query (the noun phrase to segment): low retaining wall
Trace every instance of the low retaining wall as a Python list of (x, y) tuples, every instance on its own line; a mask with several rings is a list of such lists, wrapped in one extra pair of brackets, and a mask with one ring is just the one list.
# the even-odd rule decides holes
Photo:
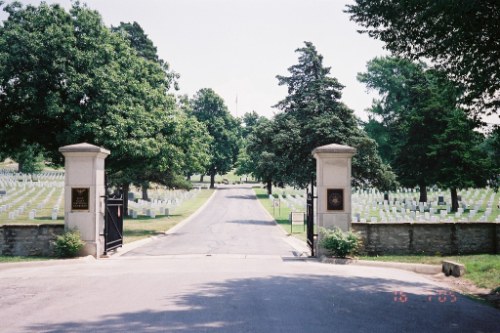
[(397, 255), (420, 254), (434, 255), (436, 254), (447, 255), (493, 253), (500, 254), (500, 223), (490, 223), (468, 222), (460, 223), (455, 223), (352, 223), (352, 230), (361, 236), (362, 242), (359, 253), (371, 255), (393, 254)]
[(54, 255), (54, 248), (53, 243), (58, 235), (63, 234), (65, 225), (61, 224), (51, 224), (33, 225), (0, 225), (0, 255), (19, 256), (50, 256)]

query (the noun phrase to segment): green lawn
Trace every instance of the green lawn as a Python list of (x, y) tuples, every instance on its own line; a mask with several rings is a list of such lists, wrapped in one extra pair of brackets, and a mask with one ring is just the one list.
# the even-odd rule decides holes
[(181, 205), (175, 208), (170, 216), (157, 216), (156, 218), (152, 218), (141, 216), (137, 219), (127, 218), (124, 221), (124, 243), (128, 243), (154, 235), (163, 233), (188, 217), (204, 204), (215, 190), (208, 190), (204, 189), (195, 198), (184, 201)]
[(8, 256), (0, 255), (0, 263), (22, 262), (31, 261), (42, 261), (54, 259), (53, 257), (46, 257), (26, 256)]
[[(273, 207), (272, 199), (270, 200), (266, 189), (260, 188), (254, 188), (257, 197), (265, 208), (274, 218), (281, 227), (289, 234), (291, 234), (291, 226), (289, 220), (289, 215), (291, 210), (283, 204), (280, 205), (280, 207)], [(293, 225), (293, 236), (304, 241), (307, 239), (306, 230), (304, 227)]]
[(496, 289), (500, 288), (500, 255), (492, 255), (485, 254), (481, 255), (448, 256), (445, 257), (437, 256), (389, 256), (367, 257), (360, 257), (360, 259), (365, 260), (400, 262), (431, 264), (441, 264), (443, 260), (449, 260), (464, 264), (466, 271), (465, 278), (469, 280), (479, 287), (492, 289)]

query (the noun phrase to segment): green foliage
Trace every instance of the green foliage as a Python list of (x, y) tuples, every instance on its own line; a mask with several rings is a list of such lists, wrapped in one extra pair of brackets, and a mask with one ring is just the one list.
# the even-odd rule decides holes
[(209, 146), (209, 151), (210, 161), (204, 173), (211, 176), (211, 187), (214, 188), (214, 180), (216, 174), (222, 175), (231, 171), (238, 157), (239, 150), (240, 124), (229, 112), (222, 98), (209, 88), (204, 88), (197, 92), (192, 101), (191, 112), (194, 117), (205, 125), (212, 139)]
[(319, 244), (321, 247), (327, 250), (334, 256), (342, 258), (345, 258), (347, 255), (352, 254), (356, 251), (359, 245), (359, 237), (355, 233), (349, 232), (344, 232), (338, 228), (332, 230), (323, 228), (320, 228), (321, 240)]
[(21, 149), (15, 154), (13, 156), (15, 160), (18, 164), (18, 172), (26, 173), (30, 174), (39, 173), (43, 170), (45, 165), (44, 156), (41, 149), (38, 145), (28, 145), (30, 146), (25, 146)]
[(355, 4), (346, 6), (351, 19), (366, 29), (360, 31), (385, 42), (386, 48), (395, 54), (413, 59), (429, 59), (439, 68), (445, 70), (457, 85), (465, 85), (467, 89), (462, 95), (462, 102), (477, 106), (476, 111), (480, 113), (496, 112), (500, 104), (500, 68), (497, 62), (500, 57), (500, 50), (498, 46), (500, 41), (500, 3), (494, 0), (474, 1), (463, 0), (453, 1), (430, 1), (412, 0), (404, 1), (390, 0), (386, 1), (356, 0)]
[(80, 239), (80, 233), (76, 230), (65, 231), (64, 234), (57, 237), (55, 243), (55, 252), (58, 257), (63, 258), (69, 258), (76, 257), (81, 249), (82, 249), (85, 243)]
[[(414, 63), (408, 60), (392, 57), (372, 59), (367, 66), (367, 72), (358, 75), (358, 79), (366, 84), (368, 88), (377, 90), (382, 97), (375, 101), (371, 109), (372, 117), (366, 125), (370, 133), (383, 149), (385, 159), (389, 162), (396, 173), (401, 184), (408, 187), (418, 186), (421, 192), (420, 201), (426, 201), (426, 188), (431, 185), (438, 184), (453, 191), (457, 189), (485, 185), (485, 175), (488, 166), (484, 154), (478, 149), (483, 137), (474, 130), (479, 127), (479, 122), (467, 116), (465, 112), (456, 106), (461, 91), (450, 82), (442, 72), (429, 69), (422, 63)], [(459, 207), (455, 198), (452, 209)]]
[(493, 128), (484, 141), (480, 146), (480, 148), (484, 154), (488, 156), (489, 170), (488, 180), (491, 187), (497, 192), (500, 186), (500, 126), (497, 125)]
[(275, 117), (272, 125), (274, 133), (272, 140), (273, 151), (275, 158), (276, 170), (274, 180), (303, 188), (310, 182), (315, 173), (315, 162), (311, 153), (314, 148), (322, 145), (334, 143), (349, 145), (358, 149), (358, 153), (353, 157), (353, 182), (359, 186), (375, 186), (388, 181), (383, 179), (388, 169), (382, 162), (378, 154), (375, 141), (368, 137), (364, 131), (359, 128), (360, 121), (355, 117), (353, 111), (340, 101), (343, 86), (334, 78), (329, 76), (330, 68), (323, 66), (322, 57), (311, 42), (306, 42), (305, 46), (296, 50), (299, 54), (299, 63), (289, 68), (290, 76), (277, 76), (280, 85), (285, 85), (288, 89), (288, 96), (275, 106), (284, 112)]
[(155, 47), (138, 24), (123, 24), (114, 31), (105, 26), (100, 15), (75, 1), (68, 13), (61, 5), (42, 3), (38, 6), (15, 3), (3, 6), (9, 16), (0, 28), (0, 150), (6, 155), (12, 157), (25, 153), (26, 147), (38, 146), (48, 160), (56, 164), (62, 164), (62, 155), (57, 151), (60, 146), (82, 142), (87, 142), (110, 149), (111, 155), (105, 160), (110, 183), (128, 184), (155, 181), (165, 184), (183, 172), (183, 168), (187, 165), (199, 170), (207, 158), (207, 134), (203, 126), (190, 117), (175, 109), (175, 98), (167, 93), (176, 82), (177, 75), (169, 69), (167, 63), (157, 57)]

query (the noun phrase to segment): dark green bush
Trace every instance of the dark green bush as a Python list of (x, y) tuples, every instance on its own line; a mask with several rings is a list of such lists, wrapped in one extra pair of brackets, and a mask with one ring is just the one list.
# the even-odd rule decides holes
[(322, 237), (321, 241), (319, 244), (322, 248), (326, 249), (331, 255), (342, 258), (345, 258), (346, 256), (355, 252), (359, 245), (359, 237), (355, 234), (351, 232), (344, 232), (338, 228), (332, 230), (323, 228), (321, 228), (320, 233)]
[(55, 252), (57, 257), (64, 258), (69, 258), (76, 257), (81, 249), (82, 249), (85, 243), (81, 240), (80, 233), (76, 230), (71, 230), (64, 233), (64, 234), (57, 237), (55, 243)]

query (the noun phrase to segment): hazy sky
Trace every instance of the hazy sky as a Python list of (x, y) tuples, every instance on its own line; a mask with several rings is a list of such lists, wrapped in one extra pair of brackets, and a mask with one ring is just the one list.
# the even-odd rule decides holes
[[(370, 106), (374, 94), (369, 95), (364, 86), (356, 80), (357, 73), (365, 70), (366, 62), (376, 56), (387, 54), (382, 48), (383, 43), (356, 32), (357, 27), (343, 11), (349, 1), (339, 0), (137, 0), (81, 0), (91, 8), (100, 12), (106, 25), (118, 26), (120, 22), (138, 22), (157, 47), (160, 57), (170, 63), (172, 69), (180, 74), (180, 93), (192, 96), (201, 88), (211, 88), (223, 97), (232, 114), (240, 116), (253, 110), (268, 117), (278, 110), (271, 107), (287, 95), (286, 88), (277, 84), (276, 75), (288, 75), (287, 68), (298, 62), (296, 49), (303, 46), (303, 41), (312, 41), (324, 59), (324, 65), (331, 67), (331, 75), (335, 77), (345, 86), (342, 100), (362, 118), (367, 119), (363, 110)], [(58, 2), (69, 8), (69, 0), (48, 1), (48, 3)], [(21, 3), (40, 3), (36, 0), (25, 1)]]

